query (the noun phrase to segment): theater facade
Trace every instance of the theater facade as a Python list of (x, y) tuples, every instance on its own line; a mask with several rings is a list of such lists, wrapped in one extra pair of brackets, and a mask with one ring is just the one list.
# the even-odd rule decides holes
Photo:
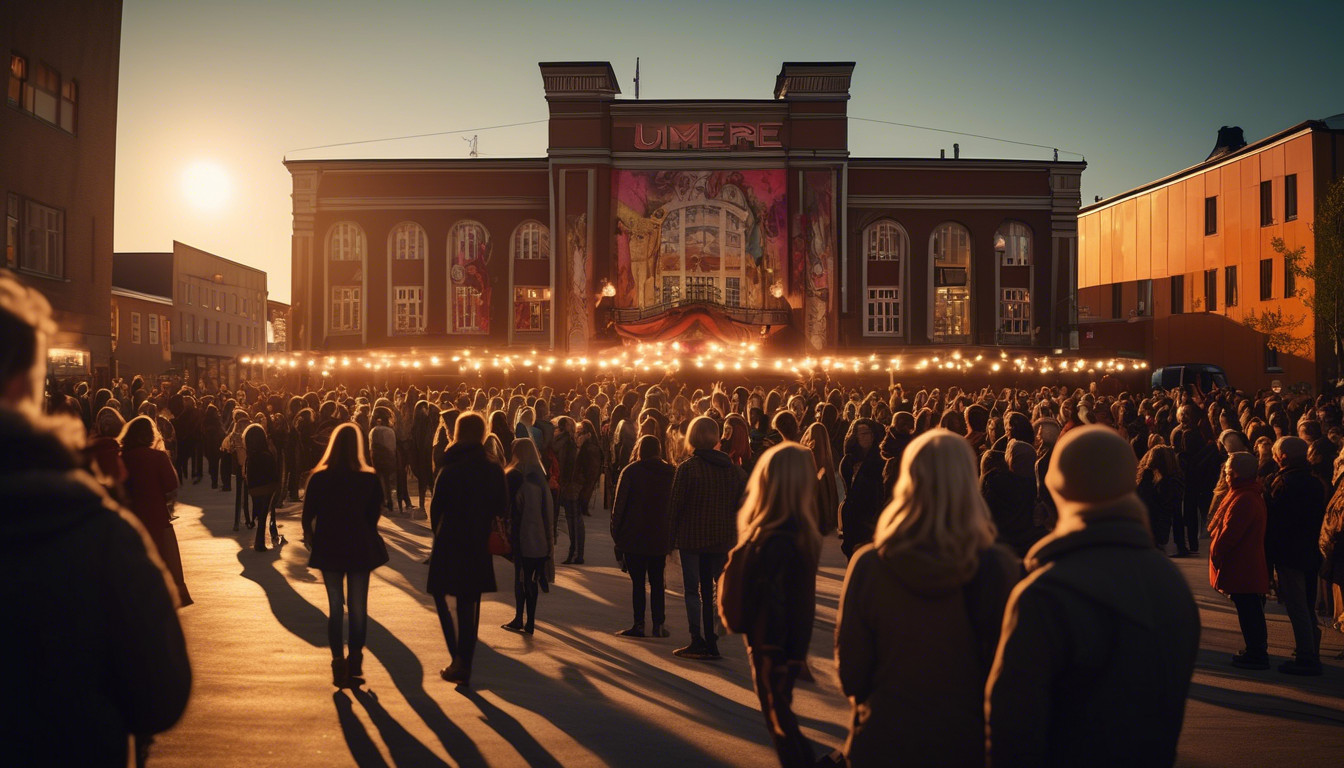
[(847, 111), (853, 63), (784, 63), (770, 100), (618, 100), (619, 86), (608, 62), (540, 64), (550, 121), (547, 156), (521, 159), (287, 160), (293, 181), (293, 304), (290, 317), (292, 350), (330, 353), (369, 350), (524, 348), (583, 354), (634, 341), (761, 342), (768, 348), (801, 353), (960, 347), (999, 347), (1025, 350), (1068, 347), (1073, 329), (1081, 162), (946, 158), (855, 158), (848, 150)]

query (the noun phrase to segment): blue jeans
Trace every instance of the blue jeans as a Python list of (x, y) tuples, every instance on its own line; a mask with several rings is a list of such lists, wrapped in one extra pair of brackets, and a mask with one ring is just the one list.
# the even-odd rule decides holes
[[(688, 624), (692, 638), (701, 638), (709, 642), (717, 641), (715, 626), (717, 608), (716, 599), (717, 580), (727, 562), (727, 553), (703, 552), (680, 550)], [(706, 628), (702, 635), (702, 627)]]
[(369, 571), (344, 573), (339, 571), (322, 570), (322, 574), (329, 601), (329, 612), (327, 629), (330, 648), (334, 659), (343, 658), (343, 615), (348, 611), (349, 629), (349, 647), (351, 656), (360, 654), (364, 648), (367, 629), (367, 598), (370, 580)]

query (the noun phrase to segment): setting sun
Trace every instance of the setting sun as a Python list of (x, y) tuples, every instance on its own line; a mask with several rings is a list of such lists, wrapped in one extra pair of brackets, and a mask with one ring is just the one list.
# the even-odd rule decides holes
[(216, 162), (205, 160), (200, 160), (192, 163), (185, 168), (182, 174), (182, 189), (184, 197), (193, 207), (206, 211), (217, 211), (227, 202), (231, 193), (231, 181), (226, 170)]

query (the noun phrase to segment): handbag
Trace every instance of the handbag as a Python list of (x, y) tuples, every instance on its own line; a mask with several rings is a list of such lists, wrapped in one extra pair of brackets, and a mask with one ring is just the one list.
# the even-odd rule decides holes
[(492, 526), (488, 540), (488, 550), (490, 554), (508, 558), (512, 553), (509, 525), (503, 518), (497, 516), (492, 519)]

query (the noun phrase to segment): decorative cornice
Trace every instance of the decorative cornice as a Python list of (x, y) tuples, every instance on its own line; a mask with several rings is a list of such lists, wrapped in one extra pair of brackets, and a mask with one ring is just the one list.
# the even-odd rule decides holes
[(549, 202), (548, 197), (530, 196), (472, 197), (456, 196), (416, 196), (390, 197), (355, 197), (325, 198), (319, 201), (317, 207), (319, 211), (396, 210), (510, 210), (526, 209), (539, 210), (548, 208)]
[(918, 209), (963, 209), (972, 210), (985, 209), (1000, 210), (1052, 210), (1052, 198), (1048, 196), (972, 196), (950, 195), (891, 196), (879, 195), (849, 195), (847, 203), (850, 208), (895, 208)]

